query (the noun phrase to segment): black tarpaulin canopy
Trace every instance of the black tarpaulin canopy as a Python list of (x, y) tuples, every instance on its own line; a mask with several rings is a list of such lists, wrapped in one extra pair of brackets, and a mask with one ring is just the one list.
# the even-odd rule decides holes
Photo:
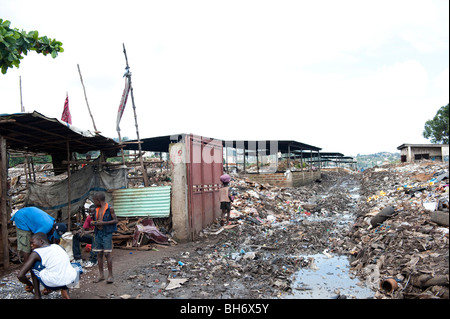
[(239, 148), (249, 150), (256, 150), (256, 148), (259, 150), (269, 150), (275, 146), (278, 152), (285, 153), (300, 151), (311, 151), (320, 152), (321, 148), (307, 144), (296, 141), (290, 140), (271, 140), (267, 141), (247, 140), (243, 140), (239, 141), (223, 141), (223, 146), (226, 147)]
[(85, 153), (96, 150), (100, 150), (104, 152), (110, 152), (113, 157), (120, 145), (112, 139), (96, 134), (90, 131), (83, 131), (71, 125), (54, 118), (47, 117), (38, 112), (34, 112), (7, 114), (0, 114), (0, 133), (7, 141), (7, 145), (8, 149), (53, 154), (61, 153), (66, 154), (68, 146), (70, 152)]
[[(63, 159), (70, 160), (69, 154), (73, 152), (84, 153), (91, 151), (100, 151), (108, 157), (116, 155), (120, 145), (112, 139), (87, 131), (83, 131), (73, 126), (54, 118), (46, 117), (37, 111), (29, 112), (9, 114), (0, 114), (0, 157), (1, 161), (0, 174), (0, 211), (1, 237), (3, 244), (0, 250), (0, 255), (3, 255), (3, 266), (8, 269), (9, 262), (8, 245), (8, 233), (7, 229), (8, 219), (8, 211), (6, 203), (8, 198), (7, 189), (8, 164), (6, 153), (10, 150), (33, 153), (46, 153), (52, 155), (52, 160), (56, 174), (55, 161), (55, 157), (60, 165)], [(72, 202), (70, 187), (70, 165), (66, 167), (62, 166), (63, 170), (67, 169), (68, 173), (67, 188), (67, 210), (71, 212), (71, 200)], [(68, 218), (68, 227), (70, 230), (70, 218)]]
[[(145, 138), (140, 138), (141, 146), (142, 150), (154, 152), (163, 152), (168, 153), (170, 144), (176, 143), (184, 140), (184, 137), (188, 134), (184, 133), (169, 135), (155, 137)], [(128, 141), (124, 141), (125, 146), (124, 149), (129, 150), (138, 150), (137, 140), (130, 140)]]

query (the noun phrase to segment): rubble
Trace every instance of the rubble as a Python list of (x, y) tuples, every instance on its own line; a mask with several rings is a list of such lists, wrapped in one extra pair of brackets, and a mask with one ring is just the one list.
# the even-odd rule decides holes
[[(437, 223), (433, 215), (437, 213), (436, 208), (443, 209), (439, 213), (448, 217), (448, 163), (424, 162), (426, 163), (401, 165), (366, 170), (361, 177), (361, 200), (358, 211), (359, 216), (348, 235), (353, 246), (350, 251), (353, 269), (357, 271), (358, 275), (367, 278), (364, 271), (371, 267), (375, 267), (382, 278), (394, 278), (398, 284), (398, 288), (387, 295), (382, 291), (377, 291), (376, 298), (449, 298), (448, 290), (449, 278), (448, 267), (449, 263), (448, 236), (448, 225), (443, 227), (442, 223)], [(389, 206), (394, 208), (395, 212), (376, 227), (371, 223), (373, 212), (378, 212)], [(447, 199), (447, 205), (438, 205), (443, 199)], [(374, 199), (374, 194), (380, 195)]]
[[(346, 173), (324, 173), (321, 182), (298, 188), (283, 188), (258, 184), (234, 175), (231, 185), (236, 194), (236, 198), (232, 205), (231, 224), (221, 228), (218, 222), (200, 233), (200, 242), (215, 239), (214, 243), (204, 248), (183, 256), (183, 266), (180, 266), (175, 258), (167, 258), (161, 263), (151, 266), (152, 271), (169, 278), (174, 275), (181, 278), (189, 278), (189, 286), (181, 296), (191, 298), (209, 297), (214, 298), (280, 298), (292, 292), (293, 275), (301, 268), (318, 269), (313, 258), (302, 256), (309, 253), (322, 253), (328, 258), (332, 257), (328, 250), (333, 243), (337, 245), (341, 244), (340, 235), (350, 220), (345, 218), (350, 215), (350, 208), (356, 205), (356, 198), (348, 191), (340, 186), (353, 183)], [(139, 269), (131, 274), (134, 285), (144, 285), (137, 274), (151, 273), (150, 269)], [(166, 298), (180, 297), (180, 292), (164, 291), (160, 294)], [(336, 216), (346, 216), (341, 219)]]
[[(219, 221), (199, 233), (199, 240), (189, 245), (178, 244), (173, 252), (164, 254), (160, 259), (152, 259), (147, 266), (128, 266), (119, 285), (128, 289), (126, 295), (149, 298), (285, 298), (294, 292), (312, 289), (306, 281), (299, 287), (294, 286), (294, 276), (302, 269), (317, 270), (320, 266), (311, 255), (320, 254), (328, 259), (338, 256), (347, 256), (351, 275), (360, 280), (360, 285), (371, 288), (375, 299), (429, 298), (448, 298), (449, 270), (448, 227), (433, 217), (436, 213), (448, 218), (448, 163), (425, 162), (418, 164), (402, 164), (372, 168), (360, 173), (336, 172), (323, 171), (321, 180), (302, 187), (288, 188), (256, 183), (233, 174), (230, 185), (235, 193), (229, 225), (221, 227)], [(122, 230), (132, 238), (136, 224), (128, 221)], [(333, 296), (340, 299), (353, 297), (337, 289)], [(373, 219), (383, 211), (388, 213), (376, 224)]]
[[(235, 178), (233, 187), (237, 189), (237, 199), (233, 204), (234, 217), (232, 222), (240, 225), (239, 229), (222, 233), (222, 243), (233, 257), (231, 265), (237, 272), (254, 273), (260, 269), (268, 278), (269, 286), (286, 291), (291, 291), (289, 275), (301, 266), (302, 262), (293, 256), (324, 251), (335, 254), (349, 256), (353, 273), (373, 288), (375, 298), (448, 298), (448, 163), (427, 162), (419, 164), (411, 164), (369, 169), (362, 173), (346, 176), (340, 173), (323, 173), (322, 183), (296, 188), (273, 187)], [(254, 251), (257, 258), (251, 258), (254, 269), (247, 265), (249, 259), (236, 255), (238, 250)], [(388, 291), (382, 288), (382, 282), (392, 278), (396, 280), (399, 289)], [(278, 294), (266, 287), (264, 292), (260, 288), (254, 297)], [(447, 219), (447, 223), (437, 222), (434, 216), (438, 213)], [(384, 217), (378, 223), (371, 223), (381, 212)], [(353, 214), (357, 215), (354, 220), (345, 219)], [(360, 194), (351, 194), (352, 189)]]

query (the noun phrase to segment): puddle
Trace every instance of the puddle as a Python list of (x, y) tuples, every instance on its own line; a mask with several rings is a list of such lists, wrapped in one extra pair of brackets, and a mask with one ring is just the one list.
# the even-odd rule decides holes
[[(296, 257), (306, 260), (313, 257), (314, 262), (307, 266), (298, 270), (292, 277), (292, 293), (287, 294), (283, 297), (287, 299), (334, 299), (340, 296), (344, 296), (348, 299), (354, 298), (361, 299), (374, 298), (375, 292), (368, 287), (356, 277), (351, 274), (349, 262), (347, 256), (326, 255), (320, 252), (320, 254), (300, 256)], [(301, 218), (310, 222), (319, 222), (328, 221), (333, 222), (336, 228), (345, 228), (350, 226), (353, 222), (355, 218), (353, 212), (356, 202), (360, 199), (359, 190), (359, 185), (347, 183), (343, 183), (341, 187), (348, 190), (351, 200), (348, 205), (348, 211), (338, 212), (330, 216), (321, 216), (320, 214)], [(327, 198), (330, 194), (320, 194), (320, 198)]]
[(293, 292), (283, 297), (287, 299), (334, 299), (339, 296), (344, 296), (348, 299), (352, 298), (359, 299), (363, 299), (372, 298), (375, 293), (357, 278), (350, 275), (349, 262), (345, 256), (331, 256), (330, 258), (323, 254), (307, 255), (303, 258), (314, 258), (314, 263), (307, 268), (302, 268), (293, 275), (292, 290)]

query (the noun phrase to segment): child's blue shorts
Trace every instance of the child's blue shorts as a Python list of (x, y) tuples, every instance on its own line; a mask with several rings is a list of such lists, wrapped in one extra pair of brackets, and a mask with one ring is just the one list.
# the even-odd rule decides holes
[(113, 245), (112, 238), (112, 233), (107, 233), (102, 230), (98, 230), (95, 235), (94, 238), (94, 243), (91, 249), (95, 252), (112, 252)]

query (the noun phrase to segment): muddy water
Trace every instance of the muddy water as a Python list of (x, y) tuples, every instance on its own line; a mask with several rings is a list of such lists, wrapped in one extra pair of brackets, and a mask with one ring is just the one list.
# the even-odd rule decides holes
[[(295, 256), (296, 258), (313, 260), (308, 267), (299, 269), (292, 277), (292, 293), (286, 294), (282, 297), (288, 299), (324, 299), (347, 298), (365, 299), (372, 298), (376, 292), (369, 288), (351, 273), (350, 264), (348, 257), (330, 254), (325, 251), (322, 253), (313, 255)], [(352, 180), (347, 180), (338, 185), (338, 188), (346, 190), (350, 198), (347, 211), (339, 212), (331, 217), (329, 216), (312, 215), (308, 220), (310, 222), (320, 222), (334, 220), (336, 228), (343, 228), (350, 227), (354, 220), (354, 211), (356, 208), (359, 197), (359, 185)], [(319, 194), (318, 198), (325, 199), (331, 195), (327, 194)]]
[(307, 269), (302, 269), (293, 275), (292, 293), (283, 297), (289, 299), (305, 299), (309, 298), (314, 299), (347, 298), (365, 299), (374, 297), (375, 292), (368, 288), (358, 279), (353, 277), (350, 272), (348, 257), (342, 256), (333, 256), (329, 257), (324, 254), (318, 254), (314, 255), (304, 256), (306, 258), (314, 258), (313, 264)]

